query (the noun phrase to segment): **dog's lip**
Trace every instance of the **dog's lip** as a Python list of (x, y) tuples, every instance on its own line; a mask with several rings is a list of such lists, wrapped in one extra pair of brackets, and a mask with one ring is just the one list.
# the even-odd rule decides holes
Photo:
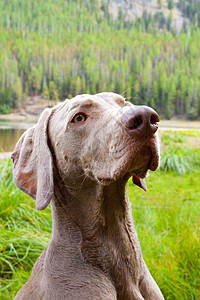
[(152, 148), (151, 150), (151, 154), (148, 165), (148, 170), (155, 171), (156, 171), (159, 165), (160, 155), (159, 156), (159, 151), (157, 150), (154, 149), (156, 148)]
[[(111, 183), (117, 180), (126, 176), (127, 180), (130, 177), (135, 175), (137, 177), (141, 179), (146, 177), (148, 171), (147, 164), (144, 166), (143, 166), (140, 168), (130, 170), (128, 169), (130, 168), (126, 167), (124, 171), (122, 171), (117, 174), (116, 174), (112, 177), (102, 176), (98, 176), (96, 180), (102, 184), (106, 185)], [(127, 165), (129, 164), (130, 165), (127, 160)]]
[[(156, 143), (153, 143), (151, 139), (151, 141), (145, 145), (143, 145), (144, 148), (139, 148), (144, 150), (144, 156), (145, 157), (140, 156), (140, 150), (136, 153), (133, 156), (133, 153), (129, 147), (129, 149), (124, 156), (121, 156), (121, 158), (124, 157), (123, 162), (120, 167), (117, 171), (113, 176), (104, 176), (104, 174), (97, 174), (100, 176), (96, 176), (96, 178), (99, 183), (107, 185), (121, 178), (128, 178), (134, 175), (140, 179), (144, 179), (146, 176), (148, 172), (148, 170), (154, 171), (158, 168), (159, 162), (159, 152)], [(137, 157), (140, 157), (141, 162), (137, 165), (138, 161)]]
[(147, 174), (148, 170), (153, 171), (154, 171), (158, 168), (159, 162), (159, 156), (156, 152), (156, 154), (153, 154), (151, 153), (148, 161), (141, 166), (142, 167), (135, 168), (130, 171), (131, 173), (131, 175), (135, 175), (140, 178), (145, 178)]

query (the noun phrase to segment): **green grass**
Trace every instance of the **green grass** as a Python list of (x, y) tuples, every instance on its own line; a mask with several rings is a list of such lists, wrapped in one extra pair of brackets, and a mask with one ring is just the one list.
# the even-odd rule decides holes
[(175, 132), (174, 134), (166, 132), (162, 134), (162, 141), (164, 145), (170, 145), (176, 143), (185, 143), (187, 142), (187, 138), (186, 138), (185, 134)]
[(51, 222), (50, 207), (40, 213), (35, 210), (35, 201), (29, 197), (18, 189), (14, 184), (12, 178), (12, 174), (11, 161), (6, 160), (1, 162), (0, 163), (0, 244), (0, 300), (13, 299), (17, 292), (27, 279), (30, 276), (32, 267), (35, 261), (47, 244), (50, 236), (51, 228)]
[(181, 130), (180, 132), (179, 130), (179, 135), (183, 136), (187, 136), (190, 137), (188, 136), (200, 137), (200, 130)]
[[(146, 181), (148, 189), (147, 193), (145, 193), (129, 181), (128, 186), (128, 194), (132, 204), (133, 217), (138, 234), (145, 260), (153, 276), (158, 283), (166, 299), (175, 299), (179, 300), (190, 299), (200, 300), (200, 220), (199, 216), (200, 206), (200, 187), (199, 182), (200, 174), (200, 170), (198, 167), (180, 176), (177, 172), (168, 172), (158, 171), (150, 174)], [(11, 162), (7, 160), (0, 162), (0, 229), (1, 233), (0, 238), (0, 300), (7, 300), (13, 299), (19, 289), (23, 285), (30, 275), (33, 264), (48, 243), (51, 231), (51, 220), (50, 207), (41, 212), (35, 211), (35, 202), (14, 186), (12, 179)], [(185, 156), (188, 156), (196, 150), (191, 149)], [(174, 142), (173, 140), (168, 149), (169, 150)]]
[(186, 143), (189, 137), (194, 137), (198, 138), (198, 142), (199, 140), (200, 134), (200, 130), (190, 129), (192, 130), (186, 130), (174, 131), (168, 130), (164, 131), (160, 131), (160, 134), (162, 139), (162, 143), (166, 145), (177, 143)]
[(200, 299), (200, 220), (199, 216), (200, 206), (200, 187), (199, 185), (200, 171), (182, 176), (179, 176), (174, 173), (165, 173), (163, 172), (151, 173), (147, 181), (147, 194), (140, 191), (129, 182), (128, 187), (128, 192), (132, 205), (132, 210), (135, 223), (142, 249), (144, 258), (152, 274), (158, 283), (166, 299)]
[(200, 170), (200, 149), (192, 149), (188, 147), (182, 146), (169, 146), (169, 147), (162, 151), (161, 158), (160, 170), (165, 171), (173, 171), (177, 173), (178, 174), (184, 174), (193, 172), (196, 170)]
[(177, 132), (167, 131), (161, 134), (161, 140), (162, 148), (161, 155), (161, 159), (160, 170), (165, 171), (173, 171), (180, 175), (182, 174), (191, 173), (197, 170), (200, 170), (200, 142), (199, 135), (200, 131), (194, 130), (189, 131), (181, 131)]

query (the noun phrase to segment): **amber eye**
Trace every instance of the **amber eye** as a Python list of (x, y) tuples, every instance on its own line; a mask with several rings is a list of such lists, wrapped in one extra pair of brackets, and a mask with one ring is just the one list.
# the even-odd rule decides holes
[(72, 120), (73, 123), (81, 123), (85, 121), (86, 120), (86, 116), (83, 114), (79, 114), (75, 115), (75, 116)]

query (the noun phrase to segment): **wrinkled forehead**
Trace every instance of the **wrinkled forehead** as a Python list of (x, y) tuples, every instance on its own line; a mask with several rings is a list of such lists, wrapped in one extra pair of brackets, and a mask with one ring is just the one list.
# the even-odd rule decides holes
[[(117, 118), (118, 114), (122, 113), (121, 107), (132, 105), (131, 103), (125, 101), (123, 97), (117, 94), (113, 93), (98, 93), (100, 94), (91, 95), (89, 94), (79, 95), (69, 100), (68, 99), (54, 107), (52, 116), (50, 120), (49, 133), (50, 131), (51, 138), (57, 141), (58, 136), (63, 133), (63, 130), (66, 131), (66, 126), (69, 126), (70, 120), (76, 115), (74, 114), (80, 113), (91, 114), (101, 121), (102, 117), (106, 118), (108, 122)], [(109, 115), (112, 115), (116, 118), (107, 118), (108, 114)], [(92, 124), (97, 124), (96, 122)]]
[(93, 107), (96, 108), (108, 106), (113, 106), (111, 107), (118, 106), (124, 106), (126, 102), (125, 103), (125, 99), (121, 96), (117, 94), (113, 93), (98, 93), (100, 94), (91, 95), (89, 94), (79, 95), (75, 97), (68, 101), (69, 109), (70, 110), (72, 110), (78, 108), (89, 108)]

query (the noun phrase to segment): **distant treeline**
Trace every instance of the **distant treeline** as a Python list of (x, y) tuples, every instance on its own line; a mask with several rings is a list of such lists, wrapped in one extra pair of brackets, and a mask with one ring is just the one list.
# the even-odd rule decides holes
[[(119, 11), (118, 17), (115, 21), (108, 11), (108, 1), (102, 1), (100, 9), (98, 0), (55, 0), (47, 0), (43, 1), (35, 0), (13, 0), (8, 1), (0, 0), (0, 111), (6, 113), (12, 108), (19, 108), (26, 104), (27, 95), (41, 95), (47, 99), (65, 99), (81, 93), (96, 93), (102, 91), (112, 91), (122, 94), (129, 100), (136, 104), (144, 104), (152, 106), (165, 118), (176, 116), (194, 119), (200, 117), (200, 30), (197, 23), (183, 28), (182, 33), (178, 35), (170, 27), (170, 20), (159, 19), (158, 15), (153, 18), (144, 12), (144, 16), (133, 21), (126, 21), (123, 12)], [(181, 0), (180, 5), (183, 10), (186, 6), (186, 1)], [(197, 5), (200, 1), (194, 1)]]

